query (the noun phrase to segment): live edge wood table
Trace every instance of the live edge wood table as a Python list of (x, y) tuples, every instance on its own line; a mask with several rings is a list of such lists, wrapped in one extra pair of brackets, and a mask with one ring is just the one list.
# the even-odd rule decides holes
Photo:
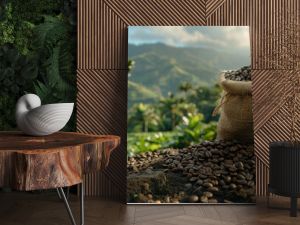
[(110, 153), (120, 144), (120, 137), (110, 135), (104, 136), (90, 135), (68, 132), (59, 132), (48, 136), (38, 137), (27, 136), (19, 132), (0, 132), (0, 187), (9, 187), (16, 190), (23, 191), (28, 191), (46, 189), (57, 189), (58, 194), (65, 204), (67, 211), (73, 225), (76, 225), (76, 223), (65, 194), (62, 188), (78, 184), (80, 191), (80, 224), (84, 225), (84, 193), (82, 181), (85, 174), (91, 173), (105, 169), (109, 162)]

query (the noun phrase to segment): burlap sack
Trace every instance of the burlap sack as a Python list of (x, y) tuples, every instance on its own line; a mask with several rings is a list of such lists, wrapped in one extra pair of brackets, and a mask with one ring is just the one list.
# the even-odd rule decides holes
[(254, 138), (253, 129), (252, 99), (252, 90), (251, 92), (252, 82), (250, 81), (238, 81), (226, 80), (223, 73), (220, 78), (220, 84), (223, 89), (222, 96), (218, 105), (214, 113), (219, 110), (220, 116), (217, 127), (217, 140), (235, 140), (239, 141), (243, 143), (253, 143)]

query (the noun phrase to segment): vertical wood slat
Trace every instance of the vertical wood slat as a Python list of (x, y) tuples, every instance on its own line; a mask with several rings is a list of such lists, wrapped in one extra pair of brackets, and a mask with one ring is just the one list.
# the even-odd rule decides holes
[[(78, 84), (79, 88), (78, 101), (78, 128), (79, 132), (100, 133), (106, 133), (119, 132), (124, 141), (126, 138), (126, 129), (125, 117), (113, 123), (111, 115), (98, 110), (105, 107), (109, 113), (113, 113), (117, 111), (126, 115), (126, 105), (127, 99), (123, 98), (124, 90), (118, 95), (109, 96), (116, 83), (127, 88), (127, 81), (121, 74), (122, 84), (116, 78), (118, 71), (127, 70), (127, 25), (134, 25), (250, 25), (251, 45), (253, 76), (254, 119), (255, 131), (255, 150), (257, 154), (257, 195), (265, 195), (268, 178), (268, 156), (266, 139), (270, 138), (281, 139), (288, 138), (290, 122), (285, 120), (283, 131), (277, 133), (275, 124), (287, 113), (286, 108), (280, 105), (268, 103), (261, 107), (263, 101), (272, 101), (277, 98), (276, 93), (280, 93), (282, 89), (279, 84), (272, 91), (273, 98), (269, 99), (263, 94), (270, 91), (269, 87), (263, 83), (265, 79), (270, 79), (271, 73), (275, 68), (261, 58), (271, 53), (271, 49), (278, 49), (278, 44), (283, 41), (279, 34), (282, 28), (280, 25), (281, 21), (277, 14), (282, 14), (285, 21), (291, 20), (291, 16), (286, 12), (289, 8), (296, 16), (299, 24), (300, 3), (296, 0), (208, 0), (204, 1), (194, 0), (181, 1), (177, 0), (158, 0), (148, 1), (126, 0), (78, 0), (78, 7)], [(112, 165), (105, 174), (92, 174), (87, 179), (89, 195), (114, 196), (121, 199), (127, 189), (122, 186), (126, 175), (116, 176), (118, 165)], [(83, 89), (89, 88), (89, 82), (95, 82), (102, 87), (93, 92), (93, 96)], [(123, 141), (121, 152), (113, 161), (124, 160), (126, 152), (126, 147)], [(269, 30), (278, 36), (278, 40), (267, 40), (266, 37)], [(97, 83), (94, 72), (106, 84)], [(115, 126), (109, 125), (111, 121)], [(122, 188), (117, 187), (120, 184)], [(123, 104), (120, 99), (124, 100)]]
[(77, 69), (127, 69), (127, 24), (124, 23), (121, 18), (116, 15), (104, 2), (104, 0), (78, 0), (78, 30), (77, 35), (78, 39), (77, 44)]
[(268, 168), (264, 163), (259, 160), (261, 159), (256, 158), (256, 182), (260, 184), (261, 185), (256, 185), (256, 196), (266, 196), (267, 193), (266, 188), (268, 184), (269, 178)]

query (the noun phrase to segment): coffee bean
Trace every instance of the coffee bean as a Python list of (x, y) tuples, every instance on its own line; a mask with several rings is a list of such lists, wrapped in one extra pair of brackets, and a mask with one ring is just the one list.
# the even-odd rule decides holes
[(219, 188), (217, 187), (210, 187), (209, 186), (208, 191), (213, 192), (218, 192), (219, 190)]
[(238, 81), (251, 81), (251, 70), (250, 66), (245, 66), (235, 71), (229, 71), (225, 72), (225, 79), (233, 80)]
[(208, 198), (212, 198), (213, 196), (214, 195), (210, 192), (205, 192), (202, 194)]
[(203, 184), (203, 180), (199, 179), (200, 180), (197, 180), (196, 184), (198, 185), (202, 185)]
[(200, 201), (203, 203), (208, 203), (208, 199), (207, 196), (203, 195), (202, 197), (201, 195)]
[(237, 180), (236, 182), (239, 184), (246, 185), (247, 183), (247, 181), (245, 180)]
[(244, 164), (242, 162), (238, 162), (236, 165), (237, 168), (241, 170), (245, 169), (244, 168)]
[(238, 173), (237, 178), (241, 180), (245, 180), (246, 179), (245, 176), (241, 175), (243, 174), (239, 174)]
[(236, 189), (237, 188), (236, 184), (233, 184), (233, 183), (228, 186), (232, 189)]
[(224, 186), (225, 185), (225, 181), (224, 180), (220, 180), (219, 182), (221, 186)]
[(153, 198), (152, 194), (149, 194), (147, 195), (148, 199), (152, 199)]
[(213, 187), (213, 185), (214, 184), (210, 183), (207, 182), (202, 185), (207, 188)]
[[(150, 202), (154, 203), (158, 199), (161, 203), (192, 202), (193, 194), (198, 197), (198, 202), (208, 202), (208, 199), (214, 199), (209, 202), (215, 202), (216, 198), (201, 199), (205, 192), (217, 193), (218, 198), (222, 199), (226, 198), (229, 201), (236, 201), (237, 198), (240, 201), (250, 202), (254, 199), (255, 193), (255, 158), (253, 152), (253, 147), (233, 141), (219, 141), (207, 141), (181, 149), (174, 150), (170, 149), (166, 149), (128, 157), (127, 169), (129, 174), (143, 175), (152, 176), (156, 170), (163, 171), (169, 180), (169, 173), (174, 177), (181, 179), (186, 179), (187, 183), (183, 180), (182, 185), (174, 188), (180, 190), (184, 189), (187, 192), (173, 193), (167, 191), (173, 191), (173, 188), (166, 190), (155, 190), (155, 187), (149, 179), (148, 185), (139, 184), (141, 187), (135, 187), (135, 193), (129, 193), (129, 199), (136, 202)], [(172, 186), (174, 181), (167, 180)]]
[(231, 181), (231, 177), (229, 176), (225, 176), (227, 177), (224, 177), (225, 182), (229, 183)]
[(191, 177), (190, 180), (190, 182), (194, 182), (199, 178), (195, 177)]
[(188, 202), (193, 203), (195, 203), (199, 201), (199, 197), (196, 195), (191, 195), (190, 197), (189, 195)]
[(191, 183), (187, 183), (186, 185), (185, 183), (185, 188), (187, 189), (191, 189), (193, 185)]

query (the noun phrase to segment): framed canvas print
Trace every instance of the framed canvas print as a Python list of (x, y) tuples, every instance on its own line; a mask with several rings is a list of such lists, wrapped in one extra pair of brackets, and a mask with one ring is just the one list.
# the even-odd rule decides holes
[(242, 26), (128, 26), (128, 113), (127, 146), (128, 159), (127, 166), (127, 203), (253, 203), (255, 198), (255, 162), (253, 146), (252, 85), (251, 79), (249, 27)]

